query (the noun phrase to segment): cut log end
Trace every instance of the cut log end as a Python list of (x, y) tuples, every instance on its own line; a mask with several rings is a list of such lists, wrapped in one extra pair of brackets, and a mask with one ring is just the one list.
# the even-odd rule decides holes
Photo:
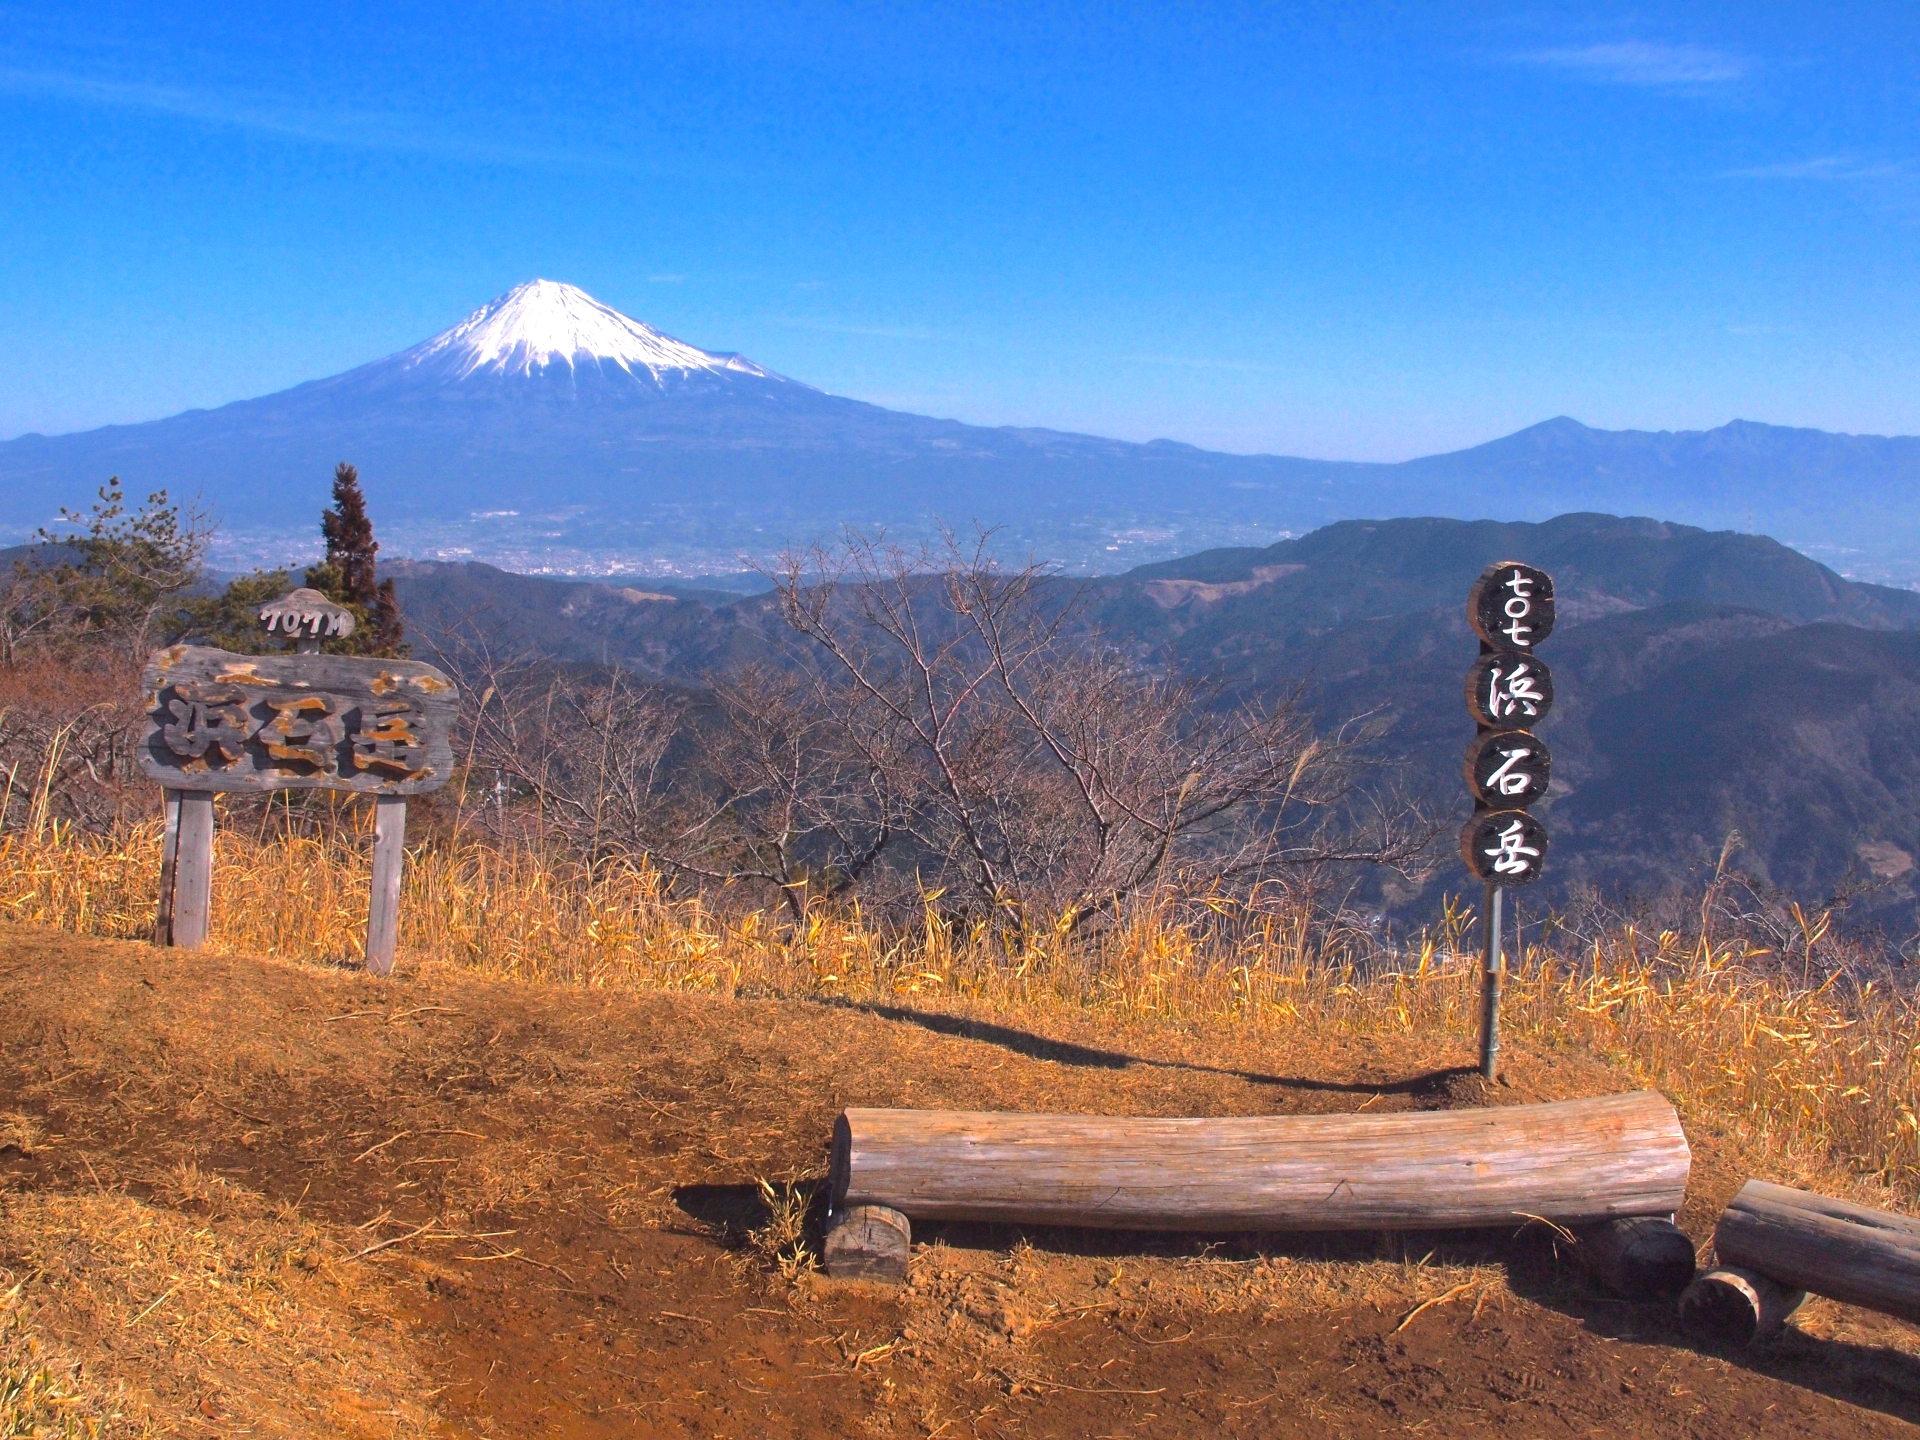
[(1680, 1312), (1683, 1325), (1697, 1340), (1723, 1346), (1745, 1345), (1775, 1336), (1806, 1298), (1806, 1292), (1788, 1288), (1754, 1271), (1722, 1266), (1699, 1276), (1680, 1298)]
[(1575, 1229), (1579, 1260), (1590, 1275), (1607, 1290), (1622, 1298), (1635, 1301), (1670, 1299), (1686, 1290), (1696, 1273), (1696, 1256), (1692, 1241), (1668, 1219), (1651, 1215), (1618, 1219)]
[(900, 1283), (906, 1279), (911, 1245), (911, 1226), (907, 1216), (888, 1207), (862, 1204), (836, 1214), (825, 1238), (824, 1270), (832, 1278), (867, 1280)]
[(1714, 1244), (1717, 1256), (1730, 1267), (1766, 1275), (1785, 1288), (1802, 1289), (1920, 1323), (1920, 1218), (1752, 1179), (1741, 1189), (1717, 1222)]

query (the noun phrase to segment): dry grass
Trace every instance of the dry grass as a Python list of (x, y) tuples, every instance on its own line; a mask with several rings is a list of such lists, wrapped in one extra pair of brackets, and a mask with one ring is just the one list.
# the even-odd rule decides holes
[(0, 1295), (0, 1436), (55, 1440), (76, 1440), (118, 1433), (139, 1433), (119, 1410), (119, 1397), (99, 1394), (80, 1364), (49, 1355), (21, 1307), (23, 1285), (16, 1284)]
[[(1247, 921), (1223, 906), (1202, 924), (1150, 912), (1095, 941), (1056, 939), (1008, 954), (986, 933), (958, 934), (931, 917), (917, 934), (887, 934), (854, 913), (819, 912), (797, 928), (762, 910), (731, 911), (700, 897), (676, 898), (650, 869), (614, 864), (591, 869), (530, 850), (436, 840), (410, 856), (402, 908), (402, 963), (438, 963), (522, 980), (734, 994), (821, 993), (1011, 1011), (1069, 1008), (1164, 1024), (1275, 1033), (1300, 1025), (1359, 1035), (1472, 1033), (1478, 1003), (1471, 958), (1456, 953), (1457, 928), (1430, 935), (1413, 950), (1385, 957), (1369, 937), (1318, 923), (1303, 912)], [(1920, 1198), (1920, 1071), (1913, 1001), (1881, 987), (1792, 974), (1743, 939), (1710, 943), (1622, 928), (1575, 954), (1533, 945), (1511, 974), (1503, 1014), (1508, 1033), (1540, 1043), (1581, 1048), (1619, 1065), (1772, 1157), (1781, 1178), (1849, 1176), (1907, 1199)], [(370, 837), (349, 822), (319, 839), (219, 831), (212, 947), (225, 953), (355, 961), (365, 923)], [(52, 826), (44, 837), (0, 836), (0, 915), (94, 935), (137, 938), (151, 930), (158, 865), (158, 832), (149, 825), (110, 839)]]
[(402, 1345), (355, 1302), (354, 1279), (336, 1261), (344, 1242), (288, 1210), (269, 1215), (256, 1195), (185, 1165), (156, 1184), (156, 1205), (105, 1189), (89, 1194), (13, 1193), (0, 1206), (0, 1255), (7, 1256), (5, 1336), (0, 1341), (0, 1435), (157, 1435), (203, 1433), (241, 1422), (254, 1434), (387, 1436), (421, 1432), (428, 1421)]

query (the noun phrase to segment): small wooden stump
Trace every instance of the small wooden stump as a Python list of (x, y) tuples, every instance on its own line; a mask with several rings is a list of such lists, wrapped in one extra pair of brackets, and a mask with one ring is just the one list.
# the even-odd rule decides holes
[(1722, 1265), (1699, 1276), (1680, 1298), (1680, 1314), (1683, 1325), (1697, 1339), (1723, 1346), (1743, 1346), (1779, 1333), (1786, 1321), (1806, 1299), (1806, 1291), (1790, 1289), (1754, 1271)]
[(1693, 1243), (1671, 1220), (1653, 1215), (1618, 1219), (1575, 1229), (1579, 1261), (1594, 1279), (1620, 1298), (1637, 1301), (1668, 1299), (1680, 1295), (1694, 1279), (1697, 1264)]
[(903, 1283), (907, 1274), (912, 1231), (908, 1217), (897, 1210), (878, 1205), (857, 1205), (835, 1215), (826, 1236), (824, 1266), (827, 1274), (835, 1278)]

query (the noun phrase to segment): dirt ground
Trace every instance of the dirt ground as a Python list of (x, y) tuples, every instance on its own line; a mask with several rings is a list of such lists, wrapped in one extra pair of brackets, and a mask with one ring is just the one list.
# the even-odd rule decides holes
[[(1193, 1115), (1508, 1104), (1631, 1088), (1588, 1058), (1511, 1048), (1508, 1082), (1487, 1093), (1466, 1070), (1467, 1044), (1385, 1044), (1302, 1032), (1280, 1046), (1052, 1012), (1041, 1020), (778, 999), (735, 1000), (538, 987), (434, 971), (385, 982), (322, 967), (205, 957), (0, 925), (0, 1290), (84, 1403), (178, 1435), (717, 1436), (1527, 1435), (1858, 1436), (1904, 1433), (1920, 1419), (1920, 1335), (1900, 1323), (1815, 1300), (1781, 1341), (1732, 1355), (1690, 1347), (1667, 1306), (1623, 1304), (1592, 1291), (1544, 1233), (1199, 1239), (922, 1225), (907, 1288), (833, 1282), (794, 1265), (790, 1240), (840, 1107), (878, 1104)], [(1690, 1125), (1696, 1167), (1683, 1224), (1697, 1240), (1757, 1162), (1705, 1127)]]

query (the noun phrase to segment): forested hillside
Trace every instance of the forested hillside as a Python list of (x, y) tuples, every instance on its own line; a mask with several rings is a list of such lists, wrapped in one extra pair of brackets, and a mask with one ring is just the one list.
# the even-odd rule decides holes
[[(1052, 582), (1079, 606), (1071, 623), (1151, 668), (1219, 687), (1217, 704), (1300, 693), (1322, 728), (1370, 715), (1382, 730), (1372, 744), (1396, 762), (1396, 781), (1440, 807), (1464, 808), (1457, 771), (1470, 730), (1459, 688), (1476, 648), (1462, 613), (1467, 584), (1492, 560), (1522, 556), (1556, 575), (1561, 625), (1542, 653), (1557, 677), (1560, 701), (1543, 732), (1556, 758), (1547, 816), (1555, 839), (1550, 892), (1582, 884), (1625, 898), (1700, 884), (1736, 831), (1739, 863), (1756, 880), (1813, 903), (1841, 893), (1852, 920), (1910, 926), (1920, 839), (1920, 763), (1910, 743), (1920, 670), (1920, 594), (1853, 582), (1769, 538), (1582, 513), (1536, 525), (1420, 519), (1342, 523), (1263, 549), (1213, 551), (1116, 577)], [(484, 566), (411, 562), (395, 569), (410, 622), (442, 643), (586, 666), (621, 666), (679, 687), (792, 653), (772, 597), (511, 576)], [(1462, 878), (1444, 862), (1424, 890), (1394, 887), (1397, 908), (1421, 913)]]

